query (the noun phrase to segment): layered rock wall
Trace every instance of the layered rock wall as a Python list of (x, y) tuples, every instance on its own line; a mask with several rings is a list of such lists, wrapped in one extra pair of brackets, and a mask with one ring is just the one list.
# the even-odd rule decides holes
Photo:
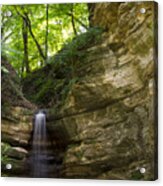
[[(87, 60), (87, 64), (80, 69), (80, 73), (84, 74), (81, 81), (73, 85), (65, 104), (59, 111), (54, 120), (49, 121), (48, 127), (53, 134), (55, 140), (65, 145), (65, 151), (63, 163), (62, 176), (70, 178), (89, 178), (112, 179), (139, 179), (152, 180), (156, 178), (156, 144), (155, 142), (157, 130), (157, 121), (155, 113), (156, 99), (156, 65), (157, 61), (155, 48), (156, 42), (156, 27), (155, 23), (156, 13), (156, 4), (153, 2), (139, 2), (135, 3), (101, 3), (89, 5), (91, 13), (90, 20), (92, 25), (104, 28), (103, 39), (101, 43), (90, 48), (86, 49), (87, 56), (85, 60)], [(143, 175), (138, 171), (143, 166), (147, 172)], [(140, 11), (144, 7), (146, 11), (143, 15)], [(53, 115), (53, 111), (49, 111), (49, 115)]]
[[(31, 134), (32, 132), (32, 121), (33, 113), (36, 108), (35, 106), (25, 99), (21, 90), (20, 81), (15, 71), (10, 64), (6, 60), (2, 58), (2, 67), (6, 70), (2, 72), (2, 100), (1, 129), (1, 141), (2, 157), (1, 161), (2, 169), (2, 176), (26, 176), (30, 175), (27, 169), (27, 163), (26, 161), (29, 154)], [(11, 165), (11, 169), (6, 168)]]

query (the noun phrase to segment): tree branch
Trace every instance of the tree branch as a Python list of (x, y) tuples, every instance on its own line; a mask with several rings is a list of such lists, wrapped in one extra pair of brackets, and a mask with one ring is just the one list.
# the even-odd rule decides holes
[[(87, 30), (88, 30), (88, 27), (83, 23), (82, 22), (82, 21), (77, 18), (73, 15), (74, 20), (77, 22)], [(71, 13), (67, 13), (68, 16), (72, 16)]]
[(29, 29), (30, 34), (34, 41), (36, 45), (40, 55), (43, 59), (44, 61), (46, 59), (41, 47), (36, 38), (32, 30), (31, 22), (27, 13), (28, 12), (23, 12), (23, 14), (22, 14), (18, 11), (16, 6), (14, 6), (15, 9), (18, 15), (22, 17), (22, 18), (27, 20), (27, 25)]
[(4, 43), (12, 34), (13, 36), (13, 32), (10, 32), (6, 37), (2, 38), (2, 43)]
[(26, 72), (29, 73), (30, 71), (29, 63), (28, 56), (28, 26), (27, 28), (28, 24), (27, 26), (27, 21), (24, 17), (23, 19), (22, 30), (23, 41), (24, 49), (24, 56), (22, 70), (22, 75), (24, 70), (24, 64), (26, 68)]
[(73, 5), (72, 3), (71, 10), (71, 15), (70, 13), (71, 17), (71, 21), (73, 29), (75, 35), (77, 35), (77, 31), (75, 25), (74, 19), (74, 15), (72, 14), (74, 14), (73, 9)]
[(40, 55), (43, 59), (44, 61), (46, 59), (44, 54), (39, 43), (38, 42), (32, 30), (31, 22), (29, 18), (27, 13), (25, 13), (25, 16), (27, 20), (28, 24), (28, 26), (30, 34), (34, 41), (36, 45)]

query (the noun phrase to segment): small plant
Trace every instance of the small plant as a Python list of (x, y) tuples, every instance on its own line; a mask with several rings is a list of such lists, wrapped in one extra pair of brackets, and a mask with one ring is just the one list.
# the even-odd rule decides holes
[(141, 171), (137, 170), (133, 172), (132, 171), (131, 179), (136, 180), (140, 180), (144, 178), (144, 175), (139, 172)]

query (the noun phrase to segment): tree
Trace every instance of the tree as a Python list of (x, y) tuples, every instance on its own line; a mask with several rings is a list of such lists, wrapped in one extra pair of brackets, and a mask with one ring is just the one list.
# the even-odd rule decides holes
[(30, 71), (28, 56), (28, 25), (27, 21), (25, 17), (23, 17), (22, 20), (23, 20), (22, 29), (23, 40), (24, 50), (24, 57), (22, 67), (22, 75), (24, 71), (24, 64), (26, 68), (26, 72), (29, 73)]
[(24, 15), (27, 20), (27, 24), (29, 29), (30, 34), (34, 41), (36, 45), (40, 55), (44, 61), (46, 59), (42, 49), (41, 46), (36, 38), (36, 37), (33, 32), (31, 22), (31, 20), (30, 20), (27, 12), (25, 12)]
[[(25, 75), (31, 72), (36, 69), (41, 67), (49, 62), (48, 58), (48, 54), (53, 55), (57, 53), (65, 44), (72, 40), (75, 36), (80, 34), (88, 29), (88, 13), (87, 4), (83, 3), (78, 3), (74, 4), (61, 4), (24, 5), (2, 5), (2, 52), (8, 59), (21, 77), (27, 76)], [(6, 16), (8, 12), (12, 12), (10, 16)]]
[(49, 19), (49, 15), (48, 14), (49, 10), (49, 6), (50, 5), (46, 4), (46, 28), (45, 41), (45, 65), (47, 63), (48, 57), (48, 34), (49, 28), (48, 30), (49, 22), (48, 24)]
[[(18, 15), (20, 15), (22, 19), (22, 33), (23, 41), (24, 51), (24, 55), (22, 65), (22, 71), (21, 75), (23, 75), (24, 71), (24, 66), (26, 70), (26, 73), (29, 73), (30, 71), (28, 56), (28, 22), (25, 16), (22, 15), (18, 10), (16, 6), (15, 5), (15, 9)], [(22, 7), (23, 9), (23, 6)]]
[(77, 35), (77, 31), (75, 26), (74, 15), (74, 11), (73, 4), (71, 4), (70, 13), (72, 26), (73, 28), (74, 34)]
[(25, 22), (27, 28), (28, 26), (29, 32), (35, 43), (40, 54), (40, 55), (43, 59), (44, 60), (45, 60), (45, 56), (41, 47), (33, 32), (32, 28), (31, 21), (28, 15), (28, 11), (24, 9), (24, 7), (22, 4), (21, 7), (22, 11), (23, 9), (22, 13), (19, 12), (16, 6), (15, 8), (19, 16), (20, 14), (21, 18), (22, 16), (23, 22)]

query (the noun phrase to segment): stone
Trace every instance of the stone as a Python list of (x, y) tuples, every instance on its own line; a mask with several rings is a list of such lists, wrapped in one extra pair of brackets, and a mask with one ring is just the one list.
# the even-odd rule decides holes
[[(58, 142), (63, 141), (62, 145), (66, 147), (63, 161), (62, 176), (67, 178), (88, 178), (111, 179), (125, 179), (152, 180), (156, 179), (154, 172), (157, 166), (154, 160), (156, 148), (154, 143), (154, 139), (156, 134), (155, 127), (157, 128), (155, 121), (156, 118), (154, 108), (156, 92), (155, 73), (155, 52), (153, 47), (155, 44), (155, 39), (153, 35), (154, 28), (153, 21), (155, 15), (154, 2), (141, 2), (137, 3), (129, 2), (123, 3), (99, 3), (89, 6), (91, 13), (90, 19), (91, 25), (104, 27), (103, 40), (100, 44), (87, 49), (87, 65), (82, 67), (80, 73), (82, 80), (74, 84), (70, 92), (67, 97), (66, 102), (55, 114), (55, 119), (48, 122), (48, 127), (54, 135), (54, 139)], [(139, 167), (146, 167), (147, 173), (143, 175), (140, 174)], [(142, 7), (146, 8), (146, 14), (139, 13)], [(54, 112), (50, 110), (50, 116)]]
[[(2, 58), (2, 65), (10, 72), (7, 74), (2, 74), (2, 113), (1, 126), (2, 158), (2, 176), (18, 176), (22, 177), (28, 175), (27, 171), (26, 162), (27, 159), (31, 136), (32, 131), (32, 127), (33, 113), (36, 108), (36, 106), (31, 103), (27, 100), (25, 98), (22, 93), (21, 88), (20, 81), (15, 71), (12, 67), (7, 61)], [(6, 168), (7, 164), (11, 164), (11, 169)]]
[(25, 158), (27, 156), (28, 152), (28, 151), (23, 148), (19, 147), (13, 147), (9, 150), (8, 151), (6, 154), (7, 156), (12, 158), (19, 159), (20, 159), (20, 160)]

